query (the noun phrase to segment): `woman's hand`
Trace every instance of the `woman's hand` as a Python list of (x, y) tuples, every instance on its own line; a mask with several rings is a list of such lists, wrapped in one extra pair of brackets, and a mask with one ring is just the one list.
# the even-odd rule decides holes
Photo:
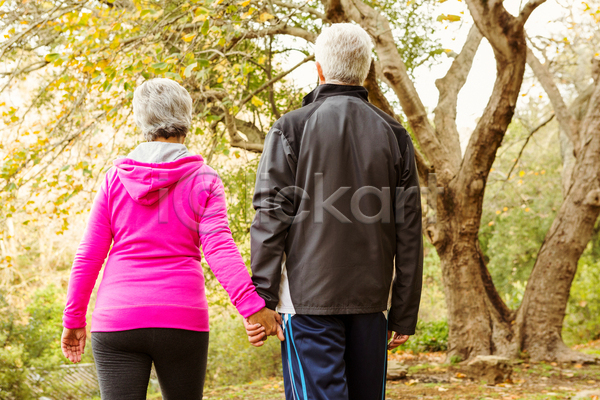
[(85, 328), (71, 329), (64, 328), (61, 339), (61, 346), (64, 356), (74, 363), (77, 363), (81, 361), (82, 356), (84, 353), (86, 338), (86, 332)]
[(267, 336), (265, 332), (265, 328), (259, 324), (252, 324), (244, 317), (243, 321), (248, 337), (248, 339), (252, 346), (257, 347), (261, 347), (267, 339)]

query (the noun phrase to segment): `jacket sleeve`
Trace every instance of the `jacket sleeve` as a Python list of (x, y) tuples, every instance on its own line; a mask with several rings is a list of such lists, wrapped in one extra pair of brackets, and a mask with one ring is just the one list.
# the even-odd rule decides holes
[(253, 204), (256, 211), (255, 217), (251, 227), (251, 255), (252, 279), (259, 294), (265, 301), (268, 308), (275, 310), (279, 300), (279, 290), (282, 269), (281, 265), (284, 252), (286, 237), (295, 212), (294, 198), (297, 193), (294, 189), (296, 157), (282, 132), (274, 127), (267, 136), (262, 156), (258, 168)]
[(265, 307), (265, 302), (256, 292), (246, 266), (232, 237), (228, 222), (224, 188), (221, 179), (217, 176), (213, 182), (206, 204), (199, 222), (199, 232), (202, 249), (207, 262), (219, 282), (228, 294), (233, 304), (241, 315), (246, 318), (259, 311)]
[(75, 254), (69, 281), (66, 306), (63, 315), (63, 327), (70, 329), (78, 329), (86, 326), (86, 313), (91, 294), (100, 271), (109, 251), (113, 238), (108, 209), (108, 200), (106, 182), (106, 178), (94, 200), (87, 225), (82, 239)]
[(396, 239), (395, 278), (392, 289), (392, 303), (389, 315), (389, 329), (400, 334), (411, 335), (415, 333), (422, 289), (423, 257), (422, 214), (419, 180), (416, 165), (413, 145), (410, 138), (402, 152), (402, 162), (396, 193)]

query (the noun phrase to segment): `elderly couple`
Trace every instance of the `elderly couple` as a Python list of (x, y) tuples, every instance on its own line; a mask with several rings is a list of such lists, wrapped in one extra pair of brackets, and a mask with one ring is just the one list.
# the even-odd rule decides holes
[(375, 400), (384, 399), (387, 351), (405, 342), (414, 333), (419, 306), (422, 277), (421, 207), (413, 144), (406, 130), (395, 120), (369, 103), (363, 83), (371, 63), (372, 42), (365, 30), (351, 24), (335, 24), (323, 30), (316, 43), (316, 64), (320, 85), (303, 99), (303, 107), (280, 118), (268, 133), (259, 166), (253, 204), (257, 212), (251, 228), (251, 278), (229, 231), (223, 184), (214, 170), (205, 164), (201, 156), (190, 154), (183, 144), (192, 120), (192, 101), (186, 90), (170, 79), (150, 79), (136, 89), (133, 100), (134, 119), (146, 140), (125, 157), (118, 158), (107, 173), (93, 204), (86, 229), (74, 259), (63, 320), (62, 351), (71, 362), (80, 362), (86, 342), (86, 311), (96, 279), (108, 255), (93, 314), (91, 341), (103, 400), (144, 399), (153, 362), (165, 400), (201, 399), (207, 364), (209, 320), (200, 251), (244, 320), (250, 343), (260, 347), (268, 335), (277, 335), (281, 341), (285, 394), (287, 400)]

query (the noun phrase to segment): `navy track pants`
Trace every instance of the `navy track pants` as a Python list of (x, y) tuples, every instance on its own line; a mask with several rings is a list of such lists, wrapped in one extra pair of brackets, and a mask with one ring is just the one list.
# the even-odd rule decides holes
[(387, 365), (387, 321), (383, 312), (369, 314), (335, 315), (295, 315), (283, 314), (285, 340), (282, 344), (282, 359), (286, 400), (385, 400), (385, 380)]

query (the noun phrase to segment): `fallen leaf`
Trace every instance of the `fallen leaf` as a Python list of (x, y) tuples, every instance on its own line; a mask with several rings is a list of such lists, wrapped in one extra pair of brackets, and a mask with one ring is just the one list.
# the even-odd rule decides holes
[(462, 373), (458, 372), (456, 375), (456, 377), (461, 379), (466, 378), (466, 375)]

